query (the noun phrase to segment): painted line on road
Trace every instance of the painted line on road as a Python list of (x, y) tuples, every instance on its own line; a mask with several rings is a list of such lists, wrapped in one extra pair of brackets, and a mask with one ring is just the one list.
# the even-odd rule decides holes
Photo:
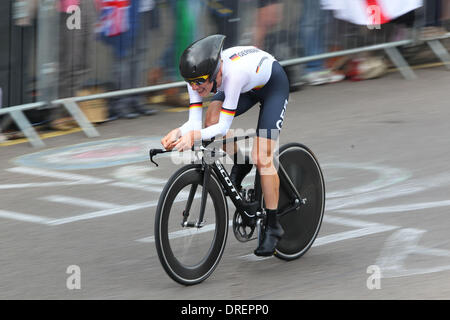
[(426, 202), (420, 203), (400, 205), (380, 207), (375, 207), (363, 209), (348, 209), (338, 210), (337, 212), (350, 214), (361, 215), (367, 215), (380, 214), (393, 213), (414, 211), (434, 208), (450, 206), (450, 200), (444, 200), (442, 201)]
[[(385, 225), (377, 223), (339, 217), (326, 215), (328, 216), (324, 216), (323, 222), (328, 223), (350, 227), (357, 227), (358, 229), (329, 235), (316, 238), (315, 242), (313, 243), (312, 247), (316, 247), (341, 241), (357, 238), (393, 230), (398, 229), (398, 226)], [(215, 226), (214, 224), (209, 224), (200, 229), (196, 229), (192, 228), (169, 233), (169, 239), (175, 239), (213, 231)], [(248, 261), (263, 261), (272, 257), (256, 257), (253, 253), (245, 255), (241, 256), (238, 258)], [(155, 236), (150, 236), (143, 238), (134, 241), (145, 243), (155, 243)], [(232, 220), (229, 220), (229, 226), (232, 227)]]
[(67, 186), (79, 184), (81, 184), (77, 182), (44, 182), (40, 183), (30, 183), (10, 184), (0, 184), (0, 190), (16, 189), (31, 188), (51, 187), (62, 186)]
[(57, 203), (69, 204), (77, 206), (93, 208), (102, 209), (110, 209), (120, 207), (122, 207), (119, 205), (105, 202), (74, 197), (63, 196), (57, 195), (50, 195), (52, 196), (43, 197), (39, 199)]
[(329, 164), (323, 164), (322, 166), (324, 170), (343, 169), (347, 169), (352, 171), (359, 170), (379, 175), (376, 179), (366, 184), (359, 186), (347, 189), (336, 191), (327, 192), (327, 199), (340, 198), (346, 197), (358, 194), (361, 194), (378, 190), (403, 182), (411, 177), (411, 173), (402, 169), (385, 166), (370, 164), (344, 163), (333, 163)]
[(134, 211), (152, 207), (157, 205), (158, 201), (152, 201), (130, 205), (116, 207), (116, 208), (107, 209), (93, 212), (79, 215), (66, 218), (55, 219), (47, 223), (52, 226), (65, 224), (73, 222), (79, 221), (108, 216), (115, 215), (120, 213)]
[(125, 188), (150, 192), (161, 193), (163, 189), (163, 187), (153, 187), (148, 185), (144, 185), (135, 183), (121, 182), (116, 182), (108, 184), (111, 186)]
[(5, 169), (5, 170), (10, 172), (17, 173), (54, 178), (65, 180), (70, 180), (82, 184), (80, 183), (100, 184), (110, 182), (112, 181), (109, 179), (101, 179), (85, 175), (64, 173), (56, 171), (27, 167), (19, 166), (21, 167), (16, 167)]
[[(114, 215), (126, 212), (134, 211), (153, 207), (157, 205), (158, 201), (150, 201), (152, 202), (147, 202), (130, 205), (111, 207), (107, 209), (101, 210), (79, 215), (69, 217), (65, 218), (53, 219), (45, 217), (32, 215), (16, 212), (0, 210), (0, 218), (4, 218), (26, 222), (30, 222), (52, 226), (62, 225), (68, 223), (97, 218)], [(78, 205), (88, 205), (87, 200), (83, 204), (79, 203)], [(71, 204), (76, 204), (71, 201), (70, 200)]]
[(10, 211), (2, 210), (0, 210), (0, 217), (2, 218), (19, 221), (36, 223), (41, 224), (48, 224), (52, 219), (40, 216), (38, 216), (26, 214)]
[(361, 237), (375, 234), (393, 230), (399, 228), (398, 226), (386, 225), (378, 223), (364, 221), (360, 220), (344, 218), (333, 216), (326, 215), (323, 219), (324, 222), (343, 226), (359, 228), (359, 229), (347, 231), (335, 234), (333, 234), (317, 238), (313, 245), (313, 247), (327, 244), (340, 241)]
[[(157, 206), (159, 200), (128, 205), (119, 205), (111, 203), (66, 196), (54, 195), (39, 198), (42, 200), (79, 206), (103, 209), (101, 210), (64, 218), (54, 219), (26, 214), (17, 212), (7, 211), (0, 211), (0, 218), (6, 218), (20, 221), (37, 223), (52, 226), (60, 225), (78, 221), (93, 219), (128, 212), (155, 207)], [(188, 198), (189, 192), (187, 191), (182, 191), (174, 202), (180, 202), (184, 201)], [(197, 192), (193, 199), (201, 198), (201, 193)]]
[[(385, 225), (377, 223), (363, 221), (361, 220), (352, 219), (337, 217), (335, 216), (325, 215), (322, 222), (328, 223), (350, 227), (355, 227), (360, 229), (347, 231), (329, 235), (316, 238), (316, 239), (311, 247), (316, 247), (333, 243), (341, 241), (348, 240), (356, 238), (363, 237), (375, 234), (389, 231), (394, 230), (400, 228), (397, 226)], [(238, 257), (247, 261), (261, 261), (272, 257), (256, 257), (253, 253), (245, 255)]]
[[(152, 201), (134, 204), (128, 205), (119, 205), (115, 207), (83, 214), (69, 217), (66, 218), (54, 219), (48, 222), (47, 224), (53, 226), (65, 224), (78, 221), (86, 220), (108, 216), (114, 215), (122, 213), (151, 208), (157, 206), (159, 200), (154, 200), (156, 201)], [(188, 192), (182, 192), (183, 196), (173, 202), (178, 202), (185, 201), (190, 193)], [(196, 199), (201, 197), (201, 194), (199, 194), (194, 197)], [(91, 200), (88, 200), (84, 203), (86, 204)]]
[[(387, 238), (378, 258), (375, 263), (381, 270), (381, 274), (383, 278), (393, 278), (420, 275), (446, 271), (450, 270), (450, 251), (448, 250), (431, 247), (426, 247), (419, 245), (420, 240), (426, 234), (425, 230), (410, 228), (406, 228), (397, 231)], [(419, 256), (423, 255), (427, 257), (419, 260), (407, 260), (410, 255)], [(422, 266), (420, 267), (411, 267), (412, 264)], [(434, 257), (431, 263), (429, 257)]]
[[(215, 224), (209, 224), (199, 228), (188, 228), (174, 232), (169, 233), (169, 239), (175, 239), (200, 234), (213, 231), (215, 230)], [(134, 240), (138, 242), (149, 243), (154, 243), (155, 241), (155, 237), (153, 236), (149, 236), (144, 238), (136, 240)], [(233, 219), (229, 220), (229, 227), (232, 227), (232, 220)]]
[(392, 198), (396, 198), (416, 193), (438, 187), (446, 186), (450, 184), (450, 174), (445, 173), (438, 176), (419, 180), (409, 180), (401, 184), (391, 186), (384, 189), (376, 190), (361, 194), (357, 194), (343, 198), (333, 199), (327, 199), (326, 204), (326, 211), (338, 211), (343, 212), (343, 209), (349, 207), (355, 207), (359, 205), (375, 202), (381, 200)]
[(119, 168), (114, 171), (113, 175), (116, 180), (121, 181), (128, 183), (136, 183), (144, 185), (160, 185), (164, 186), (167, 182), (167, 178), (157, 178), (150, 175), (158, 169), (154, 167), (150, 167), (147, 165), (127, 165)]

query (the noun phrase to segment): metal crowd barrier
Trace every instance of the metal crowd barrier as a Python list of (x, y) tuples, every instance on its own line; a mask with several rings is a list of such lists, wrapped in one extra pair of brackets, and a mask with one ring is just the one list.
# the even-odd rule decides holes
[[(68, 98), (55, 100), (50, 103), (53, 105), (63, 105), (88, 137), (95, 137), (100, 136), (98, 132), (85, 116), (76, 103), (85, 101), (143, 94), (150, 92), (186, 86), (184, 81), (177, 82), (164, 84), (139, 88), (113, 91), (104, 93), (85, 96)], [(306, 62), (372, 51), (384, 50), (402, 75), (409, 80), (417, 79), (417, 76), (399, 52), (398, 47), (406, 46), (414, 44), (414, 40), (404, 40), (395, 42), (388, 43), (321, 54), (313, 56), (296, 58), (282, 61), (279, 63), (283, 66), (289, 66), (306, 63)], [(43, 147), (45, 145), (24, 115), (23, 111), (35, 108), (40, 108), (47, 105), (43, 102), (33, 103), (0, 109), (0, 115), (5, 114), (10, 114), (12, 118), (27, 138), (33, 147)], [(450, 38), (450, 33), (435, 39), (425, 40), (436, 55), (446, 66), (450, 71), (450, 55), (446, 49), (439, 40)]]
[[(283, 54), (279, 57), (275, 55), (285, 67), (302, 64), (312, 61), (326, 59), (372, 51), (384, 51), (393, 64), (405, 79), (412, 80), (417, 78), (416, 74), (402, 55), (399, 48), (413, 46), (419, 43), (426, 43), (432, 51), (449, 70), (450, 68), (450, 54), (440, 41), (450, 38), (450, 33), (437, 37), (418, 40), (413, 36), (401, 41), (391, 41), (387, 30), (382, 30), (378, 38), (366, 35), (362, 37), (348, 23), (342, 27), (342, 21), (333, 20), (332, 24), (326, 25), (327, 38), (325, 40), (330, 48), (334, 38), (340, 45), (339, 50), (308, 56), (300, 56), (298, 49), (301, 45), (299, 41), (299, 20), (298, 13), (303, 2), (292, 0), (283, 0), (283, 20), (272, 31), (276, 34), (275, 39), (271, 44), (272, 48), (286, 45), (294, 54)], [(131, 89), (111, 91), (105, 93), (52, 100), (48, 102), (39, 102), (20, 105), (4, 108), (0, 108), (0, 115), (9, 114), (33, 147), (44, 147), (44, 143), (26, 117), (23, 111), (37, 108), (63, 106), (71, 115), (88, 137), (98, 137), (99, 133), (82, 112), (78, 106), (78, 102), (100, 99), (105, 99), (130, 95), (136, 95), (173, 88), (185, 86), (183, 81)], [(232, 19), (240, 21), (239, 40), (235, 45), (251, 45), (251, 31), (254, 24), (252, 17), (256, 10), (256, 1), (238, 1), (240, 15)], [(167, 7), (160, 20), (167, 24), (175, 22), (164, 18), (172, 11)], [(204, 6), (199, 13), (203, 16), (207, 15), (211, 7)], [(95, 65), (95, 74), (102, 73), (97, 69), (102, 66), (102, 61), (95, 61), (100, 65)], [(200, 30), (200, 34), (210, 32), (210, 28), (206, 30)], [(156, 40), (152, 38), (156, 42), (166, 35), (158, 35)], [(422, 22), (412, 28), (414, 29), (421, 26)], [(172, 1), (158, 1), (162, 3)], [(289, 34), (282, 34), (287, 30)]]

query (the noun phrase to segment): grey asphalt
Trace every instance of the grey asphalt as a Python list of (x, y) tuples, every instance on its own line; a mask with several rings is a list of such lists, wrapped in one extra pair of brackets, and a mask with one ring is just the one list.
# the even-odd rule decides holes
[[(190, 287), (180, 286), (168, 277), (159, 263), (154, 243), (146, 241), (153, 235), (155, 205), (164, 183), (177, 167), (167, 158), (160, 158), (157, 169), (146, 160), (147, 147), (140, 147), (135, 141), (144, 141), (145, 146), (157, 147), (159, 138), (171, 128), (184, 123), (187, 112), (170, 112), (162, 105), (157, 115), (130, 120), (118, 120), (97, 127), (101, 137), (90, 139), (81, 132), (47, 139), (45, 148), (33, 149), (28, 143), (0, 148), (0, 299), (450, 299), (450, 198), (449, 194), (450, 176), (450, 73), (443, 67), (418, 70), (418, 80), (406, 81), (396, 72), (379, 79), (359, 82), (345, 82), (318, 87), (309, 87), (291, 94), (280, 143), (297, 141), (309, 146), (316, 155), (323, 168), (327, 191), (327, 205), (323, 225), (314, 246), (300, 259), (287, 263), (276, 258), (260, 259), (253, 256), (255, 241), (243, 244), (236, 241), (231, 230), (222, 260), (210, 278), (198, 285)], [(233, 121), (233, 128), (252, 128), (256, 123), (257, 107)], [(138, 158), (123, 157), (138, 152)], [(101, 159), (103, 167), (93, 168)], [(65, 163), (73, 166), (63, 170)], [(122, 163), (112, 162), (120, 158)]]

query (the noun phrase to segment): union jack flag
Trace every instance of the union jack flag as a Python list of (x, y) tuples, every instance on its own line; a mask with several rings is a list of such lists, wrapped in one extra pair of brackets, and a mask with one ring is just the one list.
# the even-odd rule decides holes
[(97, 32), (109, 37), (118, 35), (127, 31), (130, 29), (129, 13), (130, 5), (130, 0), (97, 0), (100, 7), (100, 20), (97, 26)]

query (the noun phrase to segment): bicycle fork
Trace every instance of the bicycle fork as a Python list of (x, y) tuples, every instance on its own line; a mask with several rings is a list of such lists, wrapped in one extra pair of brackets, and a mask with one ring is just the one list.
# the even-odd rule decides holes
[(209, 182), (210, 176), (210, 166), (203, 164), (203, 185), (201, 198), (199, 218), (196, 222), (188, 221), (188, 216), (189, 218), (190, 211), (195, 194), (197, 190), (198, 184), (193, 184), (191, 187), (185, 209), (183, 212), (183, 219), (182, 224), (181, 222), (182, 227), (193, 227), (200, 228), (205, 225), (204, 216), (206, 205), (208, 193), (208, 189), (207, 187)]

